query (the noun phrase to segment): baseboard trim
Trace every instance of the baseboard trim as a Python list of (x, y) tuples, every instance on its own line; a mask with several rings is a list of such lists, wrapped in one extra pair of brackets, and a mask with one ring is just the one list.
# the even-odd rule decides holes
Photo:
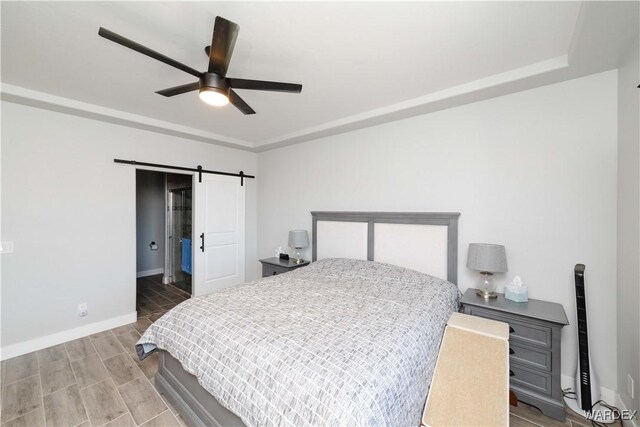
[[(607, 403), (615, 406), (621, 411), (628, 409), (624, 403), (619, 393), (613, 390), (604, 387), (600, 387), (601, 393), (600, 399), (604, 400)], [(567, 375), (563, 374), (561, 378), (562, 389), (569, 388), (573, 389), (575, 386), (575, 382), (574, 377)], [(634, 420), (623, 420), (622, 423), (623, 427), (640, 427), (640, 421), (638, 417)]]
[[(609, 389), (605, 387), (600, 387), (600, 399), (601, 399), (608, 403), (615, 405), (618, 400), (616, 391)], [(575, 378), (571, 376), (562, 374), (561, 379), (561, 384), (563, 389), (570, 388), (573, 390), (575, 387)]]
[[(636, 419), (632, 420), (622, 420), (622, 423), (623, 427), (640, 427), (640, 414), (636, 414)], [(615, 405), (621, 412), (625, 411), (629, 411), (625, 404), (619, 393), (616, 393), (616, 398)]]
[(136, 276), (137, 278), (149, 276), (153, 275), (162, 274), (164, 273), (164, 268), (157, 268), (159, 269), (155, 269), (142, 271), (137, 272)]
[(89, 335), (132, 323), (136, 322), (138, 313), (134, 311), (125, 315), (104, 320), (40, 337), (6, 346), (0, 347), (0, 360), (5, 360), (35, 351), (84, 337)]

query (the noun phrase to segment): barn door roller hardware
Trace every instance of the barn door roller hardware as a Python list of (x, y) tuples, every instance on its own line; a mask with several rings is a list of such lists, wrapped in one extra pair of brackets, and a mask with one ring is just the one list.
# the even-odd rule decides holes
[(210, 170), (204, 170), (200, 164), (195, 168), (191, 168), (152, 163), (142, 162), (132, 160), (114, 159), (114, 163), (127, 164), (141, 166), (154, 167), (167, 169), (171, 169), (183, 171), (198, 172), (198, 182), (202, 182), (202, 174), (204, 173), (215, 174), (219, 175), (240, 177), (241, 181), (241, 186), (245, 185), (244, 184), (244, 179), (255, 179), (255, 176), (245, 174), (242, 170), (238, 173), (234, 173)]

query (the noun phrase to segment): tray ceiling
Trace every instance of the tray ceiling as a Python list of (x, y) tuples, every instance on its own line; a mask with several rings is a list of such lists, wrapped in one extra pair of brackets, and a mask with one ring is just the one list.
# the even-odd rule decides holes
[[(489, 90), (484, 97), (497, 95), (490, 90), (521, 79), (533, 86), (531, 78), (564, 70), (565, 78), (571, 77), (569, 55), (577, 33), (588, 31), (579, 26), (587, 3), (558, 2), (240, 2), (2, 2), (2, 77), (4, 99), (86, 112), (169, 131), (202, 140), (254, 150), (277, 146), (413, 115), (449, 106), (458, 97), (464, 102), (476, 100), (468, 95)], [(202, 103), (195, 92), (168, 99), (153, 93), (157, 90), (194, 81), (194, 77), (97, 36), (98, 27), (105, 27), (202, 71), (208, 62), (203, 47), (210, 43), (213, 21), (217, 14), (240, 24), (240, 32), (227, 76), (298, 83), (304, 84), (302, 95), (238, 90), (239, 94), (258, 112), (255, 116), (245, 116), (233, 107), (215, 108)], [(637, 28), (618, 30), (617, 42), (623, 45)], [(619, 12), (610, 18), (618, 27), (626, 14)], [(526, 89), (526, 85), (515, 85), (505, 92)], [(635, 19), (623, 24), (633, 27)]]

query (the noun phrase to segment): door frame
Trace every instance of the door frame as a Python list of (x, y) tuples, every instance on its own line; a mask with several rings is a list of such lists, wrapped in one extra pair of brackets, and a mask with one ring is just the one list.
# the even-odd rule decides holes
[[(164, 215), (165, 219), (164, 221), (165, 225), (164, 229), (165, 235), (165, 248), (163, 280), (163, 284), (168, 285), (168, 278), (166, 274), (168, 269), (169, 257), (167, 246), (169, 232), (168, 227), (168, 213), (167, 208), (169, 205), (168, 185), (167, 183), (166, 174), (177, 174), (191, 176), (192, 185), (192, 224), (194, 224), (195, 214), (195, 210), (193, 207), (195, 204), (195, 188), (197, 176), (197, 172), (190, 172), (186, 171), (182, 172), (177, 172), (173, 169), (147, 166), (136, 165), (134, 169), (134, 179), (135, 177), (135, 171), (142, 170), (154, 172), (165, 173), (165, 179), (164, 183), (165, 193), (165, 210)], [(193, 245), (195, 241), (195, 229), (193, 226), (191, 238), (192, 244), (192, 263), (193, 261)], [(193, 294), (193, 276), (192, 278), (192, 296)]]

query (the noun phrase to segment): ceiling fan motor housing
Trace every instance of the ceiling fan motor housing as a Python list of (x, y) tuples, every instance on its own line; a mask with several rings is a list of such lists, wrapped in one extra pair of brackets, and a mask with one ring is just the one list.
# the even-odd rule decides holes
[(218, 91), (227, 94), (230, 88), (228, 83), (226, 79), (214, 73), (203, 73), (199, 81), (200, 86), (200, 90), (208, 90), (213, 89)]

